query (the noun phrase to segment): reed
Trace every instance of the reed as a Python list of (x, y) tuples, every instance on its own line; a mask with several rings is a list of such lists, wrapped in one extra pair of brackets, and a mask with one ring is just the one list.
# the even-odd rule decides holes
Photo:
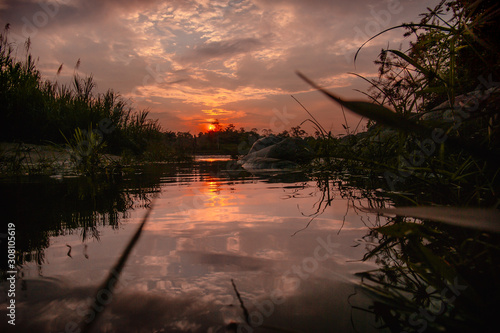
[(341, 140), (331, 152), (332, 157), (339, 159), (347, 166), (363, 171), (378, 172), (386, 177), (393, 191), (400, 189), (409, 190), (418, 193), (426, 190), (427, 201), (437, 204), (472, 205), (487, 207), (498, 204), (499, 171), (500, 163), (500, 128), (498, 103), (500, 96), (497, 80), (500, 63), (492, 54), (498, 54), (498, 44), (491, 45), (491, 31), (484, 28), (497, 23), (499, 10), (495, 4), (488, 6), (479, 1), (466, 7), (459, 1), (443, 2), (424, 16), (419, 24), (405, 24), (390, 29), (404, 28), (408, 30), (407, 35), (415, 35), (415, 40), (407, 51), (383, 50), (376, 62), (379, 66), (379, 77), (373, 80), (363, 79), (371, 83), (372, 87), (367, 94), (371, 101), (347, 100), (321, 88), (305, 75), (298, 73), (300, 77), (335, 102), (368, 120), (368, 131)]
[(386, 31), (403, 28), (416, 38), (407, 51), (384, 49), (376, 62), (379, 66), (379, 78), (369, 81), (373, 86), (366, 95), (371, 101), (347, 100), (320, 87), (303, 74), (299, 76), (334, 102), (369, 120), (367, 132), (344, 138), (331, 150), (338, 169), (382, 179), (377, 184), (393, 202), (395, 209), (375, 209), (378, 213), (388, 215), (387, 223), (372, 227), (366, 237), (375, 247), (368, 248), (364, 260), (374, 260), (380, 267), (372, 271), (359, 273), (361, 280), (360, 289), (374, 300), (369, 308), (353, 308), (373, 313), (384, 321), (384, 326), (393, 332), (487, 330), (495, 325), (496, 303), (500, 294), (498, 271), (500, 254), (498, 229), (500, 225), (499, 208), (500, 135), (498, 82), (500, 40), (494, 30), (500, 21), (500, 7), (493, 1), (442, 1), (438, 6), (423, 15), (420, 23), (405, 24), (388, 29), (373, 37), (377, 37)]
[[(0, 116), (0, 141), (42, 144), (49, 142), (63, 144), (79, 130), (91, 128), (101, 130), (106, 144), (99, 147), (106, 152), (120, 154), (125, 151), (130, 151), (136, 155), (140, 155), (149, 143), (156, 140), (161, 133), (161, 127), (157, 120), (150, 119), (148, 110), (136, 110), (130, 107), (127, 102), (111, 89), (103, 93), (95, 93), (96, 85), (92, 75), (82, 78), (75, 74), (71, 85), (65, 85), (43, 79), (30, 52), (30, 40), (26, 41), (24, 49), (25, 56), (22, 60), (15, 57), (15, 50), (8, 39), (8, 24), (0, 35), (0, 100), (3, 110)], [(79, 59), (76, 68), (81, 63)], [(104, 123), (106, 131), (102, 129)]]

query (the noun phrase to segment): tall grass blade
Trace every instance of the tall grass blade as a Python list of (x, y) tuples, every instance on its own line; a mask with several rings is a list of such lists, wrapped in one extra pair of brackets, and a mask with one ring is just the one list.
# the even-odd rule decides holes
[[(81, 332), (86, 333), (91, 332), (95, 324), (104, 311), (105, 306), (109, 304), (113, 295), (113, 292), (118, 281), (119, 277), (132, 250), (136, 244), (139, 238), (153, 208), (153, 203), (151, 203), (141, 223), (117, 262), (110, 272), (103, 284), (98, 289), (91, 306), (89, 309), (89, 313), (95, 313), (95, 317), (90, 320), (84, 319), (81, 326), (82, 328)], [(104, 295), (111, 298), (103, 301)], [(94, 309), (103, 309), (100, 311), (94, 311)], [(105, 293), (102, 291), (108, 291)]]
[(441, 26), (432, 24), (400, 24), (402, 25), (395, 26), (384, 30), (371, 37), (360, 46), (355, 54), (354, 58), (354, 62), (355, 62), (359, 53), (364, 46), (372, 40), (381, 35), (389, 31), (401, 28), (427, 28), (441, 30), (439, 31), (454, 32), (455, 30), (456, 29)]
[(418, 207), (405, 207), (382, 209), (371, 209), (368, 211), (379, 213), (385, 215), (399, 215), (431, 220), (460, 227), (476, 229), (491, 232), (500, 233), (500, 212), (495, 209), (478, 208), (458, 207), (420, 206)]
[(307, 109), (299, 100), (292, 95), (290, 96), (305, 110), (312, 119), (314, 124), (319, 128), (324, 135), (328, 132), (324, 129), (324, 128), (317, 120)]
[(396, 50), (386, 50), (396, 55), (404, 60), (413, 66), (423, 74), (430, 80), (437, 78), (443, 81), (436, 73), (426, 68), (410, 57), (404, 53), (400, 51)]
[[(331, 99), (355, 113), (361, 116), (371, 119), (384, 125), (404, 131), (411, 134), (415, 134), (429, 138), (433, 136), (433, 130), (425, 126), (419, 124), (406, 118), (400, 114), (396, 113), (381, 105), (363, 101), (346, 101), (322, 88), (307, 77), (301, 73), (297, 71), (297, 75), (313, 87), (321, 92)], [(446, 144), (457, 149), (463, 149), (473, 156), (484, 160), (496, 165), (500, 164), (500, 157), (493, 152), (476, 145), (471, 144), (455, 137), (448, 136), (444, 142)]]
[(309, 84), (342, 106), (347, 108), (355, 113), (359, 115), (376, 121), (391, 127), (393, 127), (410, 132), (419, 132), (430, 133), (430, 129), (407, 119), (400, 115), (381, 105), (363, 101), (346, 101), (337, 96), (336, 96), (322, 88), (298, 71), (296, 74)]

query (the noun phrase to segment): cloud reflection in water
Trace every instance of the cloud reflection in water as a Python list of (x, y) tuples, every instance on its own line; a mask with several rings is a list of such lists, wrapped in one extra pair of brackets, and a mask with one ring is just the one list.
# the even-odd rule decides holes
[[(358, 215), (348, 213), (343, 231), (337, 236), (346, 208), (346, 201), (338, 199), (304, 231), (291, 238), (292, 233), (303, 227), (311, 219), (300, 212), (314, 211), (317, 194), (313, 183), (291, 185), (278, 183), (268, 184), (258, 180), (244, 181), (205, 177), (205, 181), (196, 180), (177, 182), (165, 181), (151, 217), (124, 270), (121, 285), (97, 326), (103, 332), (147, 332), (163, 330), (170, 332), (224, 332), (223, 327), (233, 321), (243, 321), (242, 312), (230, 282), (234, 280), (251, 314), (257, 322), (259, 312), (265, 324), (305, 332), (318, 332), (336, 330), (344, 332), (354, 331), (350, 319), (354, 316), (357, 330), (366, 331), (369, 321), (364, 314), (353, 313), (347, 297), (354, 292), (351, 273), (367, 269), (367, 264), (345, 261), (362, 259), (364, 248), (353, 248), (353, 240), (364, 235), (367, 229)], [(121, 226), (119, 231), (102, 228), (100, 241), (88, 243), (88, 260), (82, 255), (76, 255), (81, 244), (73, 234), (51, 238), (51, 245), (46, 251), (46, 261), (42, 266), (43, 276), (37, 276), (36, 264), (28, 264), (23, 267), (24, 278), (19, 280), (17, 303), (18, 309), (18, 331), (62, 332), (69, 321), (81, 322), (81, 308), (85, 309), (94, 293), (139, 222), (144, 211), (136, 210)], [(305, 271), (307, 258), (312, 258), (318, 245), (318, 238), (336, 243), (333, 254), (309, 271)], [(277, 291), (280, 295), (280, 303), (261, 309)], [(67, 257), (65, 243), (73, 246), (73, 258)], [(302, 191), (308, 195), (290, 195)]]

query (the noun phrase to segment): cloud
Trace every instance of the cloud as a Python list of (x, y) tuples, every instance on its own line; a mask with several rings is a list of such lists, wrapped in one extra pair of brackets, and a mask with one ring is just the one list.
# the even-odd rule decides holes
[(203, 62), (212, 60), (213, 59), (217, 59), (230, 57), (262, 48), (264, 46), (262, 42), (254, 38), (246, 38), (242, 39), (238, 39), (213, 42), (201, 45), (197, 45), (190, 51), (179, 58), (180, 62), (186, 62), (191, 63), (197, 61)]
[(245, 115), (247, 114), (243, 111), (229, 110), (218, 108), (215, 109), (201, 110), (203, 113), (212, 118), (215, 118), (221, 121), (233, 120), (247, 116)]
[[(324, 86), (349, 93), (352, 89), (360, 87), (360, 81), (345, 74), (354, 71), (370, 74), (377, 68), (372, 64), (381, 48), (389, 44), (399, 48), (402, 31), (385, 34), (365, 46), (360, 54), (355, 68), (353, 58), (356, 48), (375, 32), (405, 21), (417, 20), (417, 14), (434, 5), (437, 1), (417, 1), (353, 0), (348, 2), (325, 0), (278, 0), (274, 1), (254, 0), (222, 1), (194, 0), (185, 1), (135, 0), (53, 0), (49, 1), (5, 0), (0, 5), (1, 23), (11, 23), (11, 38), (21, 44), (27, 36), (31, 36), (33, 54), (40, 59), (38, 65), (45, 78), (68, 82), (75, 71), (81, 75), (93, 74), (100, 92), (112, 88), (127, 98), (132, 98), (139, 108), (148, 108), (161, 119), (169, 119), (168, 127), (186, 130), (191, 129), (176, 113), (198, 119), (208, 116), (201, 110), (240, 110), (246, 115), (232, 120), (253, 127), (264, 122), (258, 120), (259, 115), (264, 117), (274, 106), (275, 101), (287, 99), (289, 95), (312, 91), (293, 73), (298, 69)], [(329, 120), (330, 112), (320, 110), (318, 117)], [(54, 76), (61, 62), (65, 68), (59, 77)], [(82, 64), (77, 71), (73, 66), (79, 58)], [(341, 132), (343, 127), (336, 125)]]

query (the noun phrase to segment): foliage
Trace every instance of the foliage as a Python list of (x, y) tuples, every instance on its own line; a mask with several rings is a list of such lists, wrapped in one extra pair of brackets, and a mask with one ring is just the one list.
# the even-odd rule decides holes
[(497, 299), (500, 295), (500, 290), (495, 284), (498, 279), (499, 256), (500, 252), (498, 234), (472, 230), (467, 228), (445, 226), (428, 221), (423, 223), (409, 218), (398, 217), (390, 219), (386, 225), (375, 228), (366, 237), (373, 244), (377, 244), (368, 251), (363, 260), (373, 259), (380, 265), (379, 269), (358, 274), (362, 279), (361, 289), (375, 300), (370, 310), (382, 318), (392, 332), (414, 332), (424, 329), (431, 331), (453, 330), (455, 332), (468, 332), (475, 330), (487, 331), (494, 320)]
[[(116, 93), (112, 90), (102, 93), (94, 94), (96, 84), (92, 76), (81, 78), (75, 74), (71, 86), (61, 85), (56, 82), (44, 81), (30, 52), (30, 39), (25, 44), (26, 59), (18, 60), (14, 57), (15, 52), (8, 40), (8, 25), (0, 37), (0, 102), (2, 109), (0, 116), (0, 140), (12, 142), (39, 143), (53, 142), (59, 144), (65, 143), (65, 137), (71, 137), (79, 129), (94, 128), (107, 144), (99, 146), (110, 153), (119, 154), (128, 151), (139, 156), (149, 144), (157, 140), (161, 133), (161, 128), (157, 120), (148, 119), (148, 110), (137, 111), (133, 109)], [(79, 60), (76, 67), (80, 64)]]
[(72, 160), (78, 170), (84, 174), (89, 175), (95, 174), (101, 166), (103, 157), (102, 153), (106, 145), (101, 135), (92, 130), (91, 125), (87, 131), (83, 130), (79, 128), (75, 129), (72, 139), (68, 139), (63, 135), (67, 143), (66, 144), (70, 151), (71, 160)]
[[(361, 289), (373, 297), (373, 304), (368, 310), (383, 319), (385, 326), (394, 332), (439, 331), (488, 331), (494, 321), (500, 289), (497, 284), (500, 253), (498, 227), (500, 153), (499, 90), (498, 86), (500, 41), (495, 31), (500, 21), (500, 7), (495, 1), (442, 1), (437, 7), (422, 16), (421, 22), (400, 25), (386, 30), (405, 28), (414, 39), (407, 51), (390, 49), (382, 51), (378, 60), (379, 78), (371, 81), (372, 87), (367, 95), (371, 101), (348, 101), (321, 88), (300, 73), (302, 78), (335, 102), (368, 119), (368, 132), (345, 136), (332, 149), (336, 170), (348, 169), (350, 173), (370, 174), (385, 181), (379, 186), (392, 196), (395, 207), (413, 205), (421, 207), (396, 209), (385, 225), (374, 227), (366, 237), (373, 245), (363, 260), (374, 260), (381, 266), (376, 270), (359, 274), (362, 278)], [(448, 212), (468, 205), (467, 215), (454, 220)], [(461, 226), (438, 224), (436, 220), (460, 222)], [(485, 206), (495, 217), (479, 218), (484, 211)]]
[[(332, 151), (332, 156), (342, 159), (342, 164), (362, 170), (370, 169), (384, 175), (392, 191), (402, 189), (416, 193), (427, 192), (414, 202), (431, 202), (442, 204), (492, 206), (499, 202), (498, 192), (499, 182), (500, 125), (498, 114), (500, 94), (497, 81), (498, 57), (482, 56), (495, 52), (499, 45), (490, 45), (497, 38), (488, 38), (485, 27), (499, 21), (498, 10), (494, 5), (480, 10), (477, 3), (472, 7), (463, 7), (461, 2), (453, 1), (448, 3), (442, 2), (433, 10), (424, 15), (420, 24), (406, 24), (389, 29), (406, 28), (415, 38), (408, 51), (384, 50), (377, 62), (380, 76), (372, 82), (371, 99), (373, 103), (362, 101), (347, 101), (331, 93), (321, 89), (310, 80), (302, 75), (304, 79), (336, 102), (370, 120), (371, 124), (367, 132), (345, 137)], [(466, 63), (475, 70), (469, 71), (463, 68)]]

